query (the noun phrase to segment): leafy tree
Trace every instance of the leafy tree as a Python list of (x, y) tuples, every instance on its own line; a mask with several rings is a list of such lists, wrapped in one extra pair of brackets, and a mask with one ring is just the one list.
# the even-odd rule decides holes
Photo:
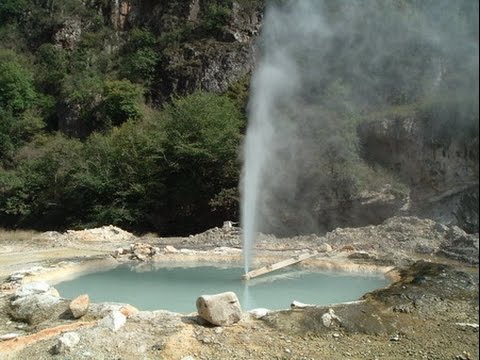
[(162, 205), (165, 192), (163, 181), (166, 162), (163, 147), (164, 138), (161, 123), (156, 119), (149, 119), (140, 123), (130, 121), (115, 129), (107, 135), (95, 134), (90, 137), (85, 145), (84, 161), (83, 170), (76, 175), (75, 182), (76, 193), (83, 199), (86, 216), (84, 221), (87, 225), (112, 223), (128, 227), (147, 227), (151, 228), (154, 223), (154, 215)]
[(15, 20), (23, 14), (27, 8), (27, 0), (2, 0), (0, 3), (0, 23), (4, 23)]
[(33, 105), (35, 100), (36, 92), (34, 88), (32, 74), (18, 63), (11, 61), (4, 62), (0, 62), (0, 108), (9, 109), (15, 113), (24, 111)]
[(36, 78), (44, 92), (50, 94), (59, 95), (61, 88), (61, 83), (67, 74), (68, 60), (65, 50), (59, 47), (54, 46), (53, 44), (45, 43), (39, 47), (36, 53), (36, 61), (40, 71), (37, 74)]
[[(234, 102), (226, 96), (202, 93), (196, 93), (181, 99), (178, 99), (166, 108), (167, 121), (166, 126), (166, 154), (170, 164), (169, 175), (167, 179), (168, 196), (170, 216), (179, 221), (185, 221), (195, 228), (200, 228), (208, 224), (212, 225), (217, 221), (210, 205), (214, 205), (217, 211), (222, 211), (218, 200), (222, 199), (222, 203), (227, 204), (226, 195), (235, 196), (235, 192), (225, 190), (236, 188), (238, 180), (237, 150), (240, 142), (240, 129), (243, 125), (243, 116)], [(228, 209), (235, 211), (229, 203)]]
[(121, 74), (133, 82), (149, 85), (153, 79), (156, 67), (160, 59), (159, 53), (157, 49), (157, 40), (155, 36), (148, 31), (139, 29), (133, 29), (129, 34), (129, 38), (122, 51), (123, 55), (121, 59)]
[(101, 115), (105, 117), (105, 121), (113, 126), (117, 126), (128, 120), (136, 120), (142, 117), (142, 112), (140, 106), (143, 101), (143, 89), (141, 86), (134, 84), (127, 80), (115, 80), (111, 81), (106, 81), (104, 87), (103, 100), (100, 106)]
[(81, 72), (65, 77), (62, 83), (61, 95), (57, 98), (60, 105), (61, 112), (59, 116), (70, 119), (68, 124), (74, 129), (79, 131), (73, 131), (65, 128), (64, 132), (69, 132), (81, 137), (85, 136), (97, 129), (102, 129), (106, 128), (105, 119), (99, 117), (98, 109), (102, 101), (104, 88), (103, 80), (98, 74), (85, 72)]
[(6, 165), (11, 162), (16, 150), (21, 146), (28, 142), (44, 128), (45, 124), (36, 110), (28, 110), (17, 116), (13, 116), (12, 113), (7, 110), (0, 110), (0, 164)]
[(215, 31), (222, 30), (223, 28), (228, 22), (231, 17), (232, 13), (231, 7), (232, 3), (231, 1), (225, 1), (219, 2), (213, 1), (209, 1), (206, 5), (206, 9), (202, 23), (205, 29), (209, 31)]
[(23, 226), (46, 228), (50, 226), (62, 226), (66, 224), (69, 216), (77, 212), (81, 212), (81, 208), (78, 208), (68, 193), (72, 188), (70, 184), (73, 175), (78, 169), (82, 145), (78, 140), (68, 139), (60, 135), (39, 138), (33, 143), (24, 148), (17, 160), (17, 165), (14, 170), (0, 173), (0, 217), (12, 224)]

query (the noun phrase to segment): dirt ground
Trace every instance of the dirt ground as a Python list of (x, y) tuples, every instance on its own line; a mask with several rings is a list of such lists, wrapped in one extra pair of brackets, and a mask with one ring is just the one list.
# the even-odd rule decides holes
[[(0, 297), (0, 334), (17, 333), (18, 337), (0, 342), (0, 359), (107, 359), (111, 360), (148, 359), (319, 359), (478, 359), (478, 308), (478, 266), (427, 255), (421, 260), (421, 255), (407, 257), (387, 256), (383, 253), (354, 252), (358, 245), (347, 246), (343, 243), (337, 247), (332, 240), (333, 251), (319, 256), (324, 263), (349, 265), (351, 269), (369, 269), (388, 263), (396, 268), (397, 280), (388, 287), (365, 295), (359, 302), (328, 307), (313, 307), (272, 312), (257, 320), (246, 312), (241, 321), (231, 326), (217, 327), (208, 325), (194, 314), (182, 315), (159, 310), (153, 312), (141, 311), (129, 317), (125, 326), (115, 332), (97, 325), (101, 315), (94, 307), (81, 319), (57, 318), (33, 325), (11, 320), (9, 313), (10, 291), (3, 291)], [(132, 239), (125, 236), (120, 239), (89, 240), (78, 238), (41, 240), (35, 239), (4, 241), (0, 245), (0, 279), (7, 284), (7, 275), (24, 268), (35, 268), (32, 279), (74, 263), (86, 263), (106, 257), (117, 247), (127, 247)], [(201, 249), (207, 252), (163, 254), (156, 260), (172, 261), (177, 260), (222, 258), (222, 252), (208, 253), (208, 246), (198, 244), (199, 237), (166, 239), (146, 237), (133, 239), (160, 247), (170, 244), (178, 248)], [(306, 246), (315, 250), (324, 243), (305, 238), (284, 242), (259, 242), (256, 255), (265, 262), (290, 256)], [(61, 333), (75, 330), (81, 340), (72, 351), (56, 356), (52, 350)], [(321, 318), (330, 308), (341, 319), (326, 327)], [(235, 252), (225, 255), (225, 261), (239, 261), (241, 254)], [(238, 239), (230, 234), (226, 243), (238, 247)], [(224, 240), (209, 245), (227, 245)]]

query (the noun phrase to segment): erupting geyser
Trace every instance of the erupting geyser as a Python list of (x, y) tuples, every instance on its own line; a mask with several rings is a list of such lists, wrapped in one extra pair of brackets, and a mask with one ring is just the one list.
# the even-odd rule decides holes
[[(250, 86), (249, 121), (244, 147), (244, 163), (240, 188), (242, 193), (241, 216), (245, 254), (245, 273), (250, 269), (254, 239), (259, 231), (285, 236), (325, 232), (339, 226), (352, 226), (351, 220), (362, 216), (362, 210), (347, 207), (363, 191), (375, 191), (387, 183), (395, 183), (390, 174), (384, 175), (369, 166), (360, 156), (356, 128), (361, 122), (381, 119), (387, 114), (393, 117), (410, 112), (415, 114), (418, 123), (432, 139), (449, 136), (470, 121), (469, 112), (476, 118), (478, 133), (478, 1), (470, 0), (403, 1), (351, 0), (346, 1), (308, 0), (268, 1), (258, 45), (258, 61)], [(433, 115), (423, 123), (415, 109), (420, 108)]]

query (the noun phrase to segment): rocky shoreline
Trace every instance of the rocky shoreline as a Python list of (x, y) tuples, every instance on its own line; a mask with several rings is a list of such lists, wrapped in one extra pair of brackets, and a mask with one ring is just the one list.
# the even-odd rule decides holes
[[(113, 226), (89, 230), (39, 234), (29, 241), (3, 243), (0, 249), (0, 268), (3, 274), (0, 299), (0, 359), (46, 359), (66, 357), (72, 359), (403, 359), (478, 359), (478, 235), (470, 235), (455, 227), (413, 217), (394, 217), (377, 226), (337, 229), (321, 237), (314, 235), (280, 239), (267, 235), (260, 235), (255, 248), (256, 267), (309, 251), (317, 251), (319, 256), (305, 261), (301, 266), (330, 268), (339, 270), (388, 273), (393, 282), (389, 287), (368, 293), (356, 302), (326, 306), (304, 306), (295, 303), (290, 310), (245, 312), (235, 315), (236, 323), (214, 327), (198, 314), (179, 314), (166, 311), (141, 311), (127, 304), (90, 303), (88, 296), (80, 299), (62, 299), (51, 285), (66, 278), (127, 262), (143, 267), (206, 263), (242, 263), (240, 230), (230, 224), (185, 238), (137, 237)], [(27, 250), (43, 254), (44, 259), (28, 259), (13, 263), (1, 260), (4, 249), (14, 256)]]

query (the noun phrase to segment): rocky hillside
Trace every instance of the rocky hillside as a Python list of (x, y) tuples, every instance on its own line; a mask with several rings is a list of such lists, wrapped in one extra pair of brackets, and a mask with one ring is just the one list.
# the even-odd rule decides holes
[[(85, 12), (95, 11), (105, 25), (106, 36), (102, 39), (105, 48), (101, 57), (107, 53), (126, 58), (120, 60), (120, 75), (126, 76), (130, 80), (145, 85), (149, 101), (159, 107), (176, 96), (184, 96), (199, 90), (209, 92), (224, 93), (232, 85), (247, 80), (251, 74), (255, 65), (254, 52), (254, 41), (259, 32), (263, 13), (263, 1), (257, 0), (229, 1), (204, 0), (170, 1), (153, 2), (149, 1), (116, 1), (112, 0), (85, 5)], [(86, 35), (92, 32), (91, 19), (75, 15), (66, 17), (54, 30), (52, 39), (55, 44), (68, 51), (74, 51), (83, 44)], [(64, 133), (85, 136), (91, 129), (85, 129), (78, 107), (66, 103), (58, 119), (58, 126)]]

